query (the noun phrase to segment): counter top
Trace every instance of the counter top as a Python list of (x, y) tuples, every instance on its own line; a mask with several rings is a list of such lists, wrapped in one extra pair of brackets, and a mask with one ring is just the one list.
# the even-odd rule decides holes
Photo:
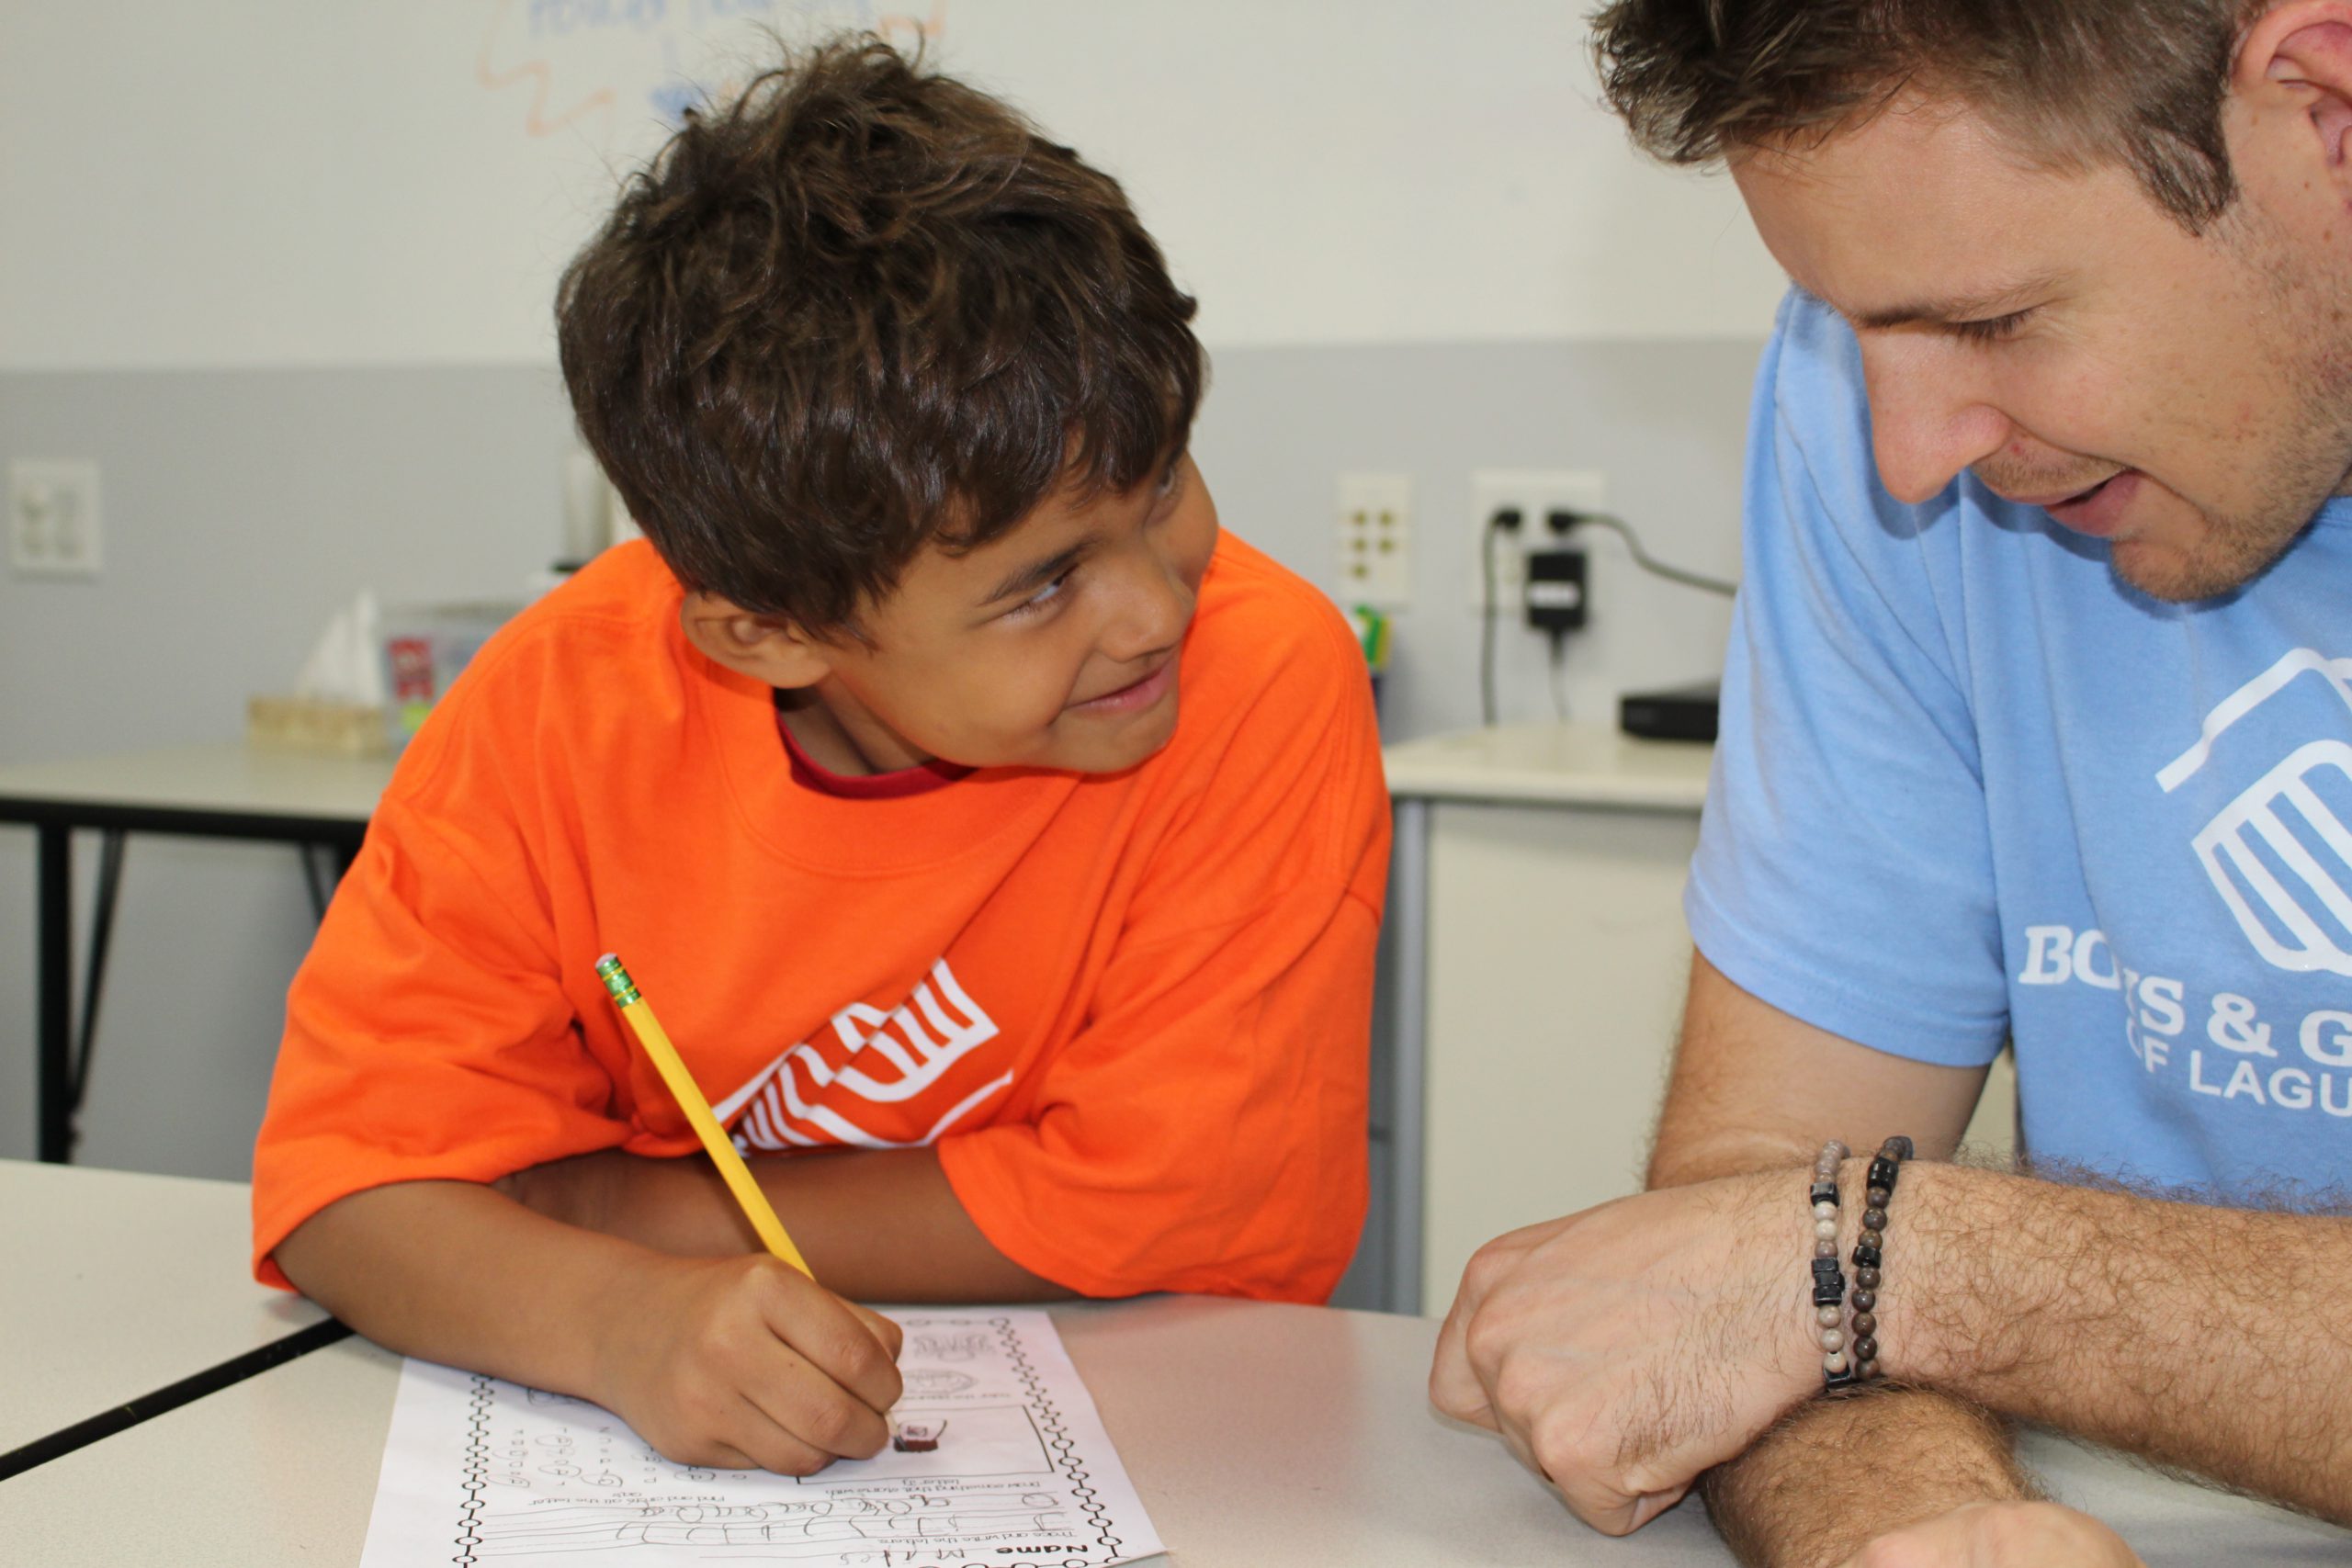
[(52, 761), (0, 766), (0, 821), (39, 821), (62, 809), (84, 820), (94, 820), (92, 807), (162, 815), (180, 814), (318, 819), (364, 824), (372, 814), (395, 765), (391, 759), (357, 759), (276, 752), (250, 748), (239, 740)]
[(1383, 752), (1390, 791), (1398, 799), (1514, 803), (1697, 812), (1702, 803), (1713, 749), (1710, 744), (1635, 739), (1608, 726), (1545, 723), (1506, 726), (1432, 737), (1388, 747)]

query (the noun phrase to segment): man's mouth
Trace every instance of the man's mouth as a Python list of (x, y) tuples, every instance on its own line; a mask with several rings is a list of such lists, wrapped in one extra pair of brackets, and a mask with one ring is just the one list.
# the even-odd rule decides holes
[(2122, 513), (2138, 489), (2142, 477), (2137, 469), (2124, 468), (2088, 487), (2066, 492), (2047, 492), (2039, 495), (2006, 497), (2018, 504), (2040, 507), (2067, 529), (2096, 537), (2109, 537), (2121, 526)]

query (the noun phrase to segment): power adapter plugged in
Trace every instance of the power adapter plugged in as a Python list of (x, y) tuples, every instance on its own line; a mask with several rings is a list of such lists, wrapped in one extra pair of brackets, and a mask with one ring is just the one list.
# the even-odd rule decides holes
[(1545, 547), (1527, 552), (1524, 607), (1526, 625), (1556, 639), (1587, 626), (1589, 604), (1586, 553), (1578, 548)]
[[(1482, 581), (1475, 603), (1482, 611), (1481, 682), (1482, 712), (1487, 724), (1498, 723), (1497, 628), (1503, 610), (1516, 598), (1526, 626), (1545, 635), (1549, 647), (1554, 706), (1557, 718), (1567, 720), (1567, 645), (1570, 635), (1589, 626), (1590, 611), (1587, 551), (1568, 546), (1569, 537), (1584, 528), (1598, 528), (1618, 535), (1634, 565), (1646, 573), (1679, 585), (1728, 597), (1736, 595), (1738, 583), (1661, 562), (1650, 555), (1638, 533), (1623, 518), (1599, 509), (1554, 504), (1540, 511), (1541, 540), (1527, 512), (1504, 501), (1488, 511), (1480, 540)], [(1707, 739), (1713, 734), (1713, 702), (1674, 693), (1626, 699), (1625, 728), (1635, 733), (1679, 734), (1704, 729)], [(1512, 492), (1488, 475), (1487, 494)], [(1516, 581), (1503, 577), (1509, 567), (1520, 569)]]

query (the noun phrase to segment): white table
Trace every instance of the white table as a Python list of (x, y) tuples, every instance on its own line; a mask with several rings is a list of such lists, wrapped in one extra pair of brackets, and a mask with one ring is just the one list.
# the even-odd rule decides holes
[[(104, 976), (108, 935), (127, 839), (134, 831), (297, 844), (323, 847), (336, 855), (338, 873), (356, 852), (393, 764), (387, 759), (346, 759), (261, 751), (232, 742), (0, 768), (0, 822), (31, 826), (38, 835), (38, 959), (37, 964), (39, 1155), (45, 1161), (69, 1160)], [(104, 842), (78, 1029), (72, 997), (72, 835), (84, 828), (100, 830)], [(313, 869), (312, 892), (323, 907), (324, 887)]]
[(309, 1302), (254, 1283), (245, 1264), (250, 1247), (249, 1189), (241, 1184), (0, 1161), (0, 1455), (327, 1323), (326, 1314)]
[[(1611, 1568), (1716, 1568), (1731, 1561), (1695, 1505), (1678, 1509), (1629, 1540), (1611, 1541), (1584, 1529), (1489, 1436), (1448, 1425), (1428, 1410), (1422, 1387), (1436, 1325), (1424, 1319), (1257, 1303), (1166, 1297), (1114, 1305), (1057, 1309), (1054, 1316), (1177, 1568), (1427, 1568), (1432, 1565), (1596, 1564)], [(38, 1542), (47, 1568), (112, 1568), (137, 1562), (199, 1568), (356, 1564), (365, 1538), (399, 1360), (356, 1339), (315, 1353), (1, 1484), (0, 1511), (11, 1542)], [(2059, 1495), (2114, 1522), (2154, 1568), (2310, 1564), (2352, 1558), (2352, 1534), (2140, 1472), (2064, 1444), (2039, 1438), (2029, 1449)]]
[[(1429, 1319), (1194, 1297), (1055, 1308), (1053, 1315), (1177, 1568), (1272, 1568), (1328, 1563), (1354, 1568), (1428, 1568), (1431, 1564), (1604, 1563), (1610, 1568), (1714, 1567), (1730, 1561), (1697, 1507), (1684, 1506), (1622, 1543), (1589, 1533), (1491, 1436), (1441, 1420), (1426, 1404), (1425, 1381), (1437, 1325)], [(400, 1360), (356, 1338), (303, 1355), (0, 1483), (0, 1560), (69, 1568), (167, 1562), (175, 1568), (247, 1568), (356, 1563), (370, 1512)], [(244, 1277), (243, 1186), (20, 1164), (0, 1164), (0, 1247), (33, 1266), (0, 1276), (6, 1412), (79, 1412), (82, 1404), (319, 1318), (315, 1309), (262, 1291)], [(2154, 1568), (2334, 1562), (2352, 1557), (2352, 1534), (2136, 1472), (2062, 1443), (2039, 1438), (2028, 1450), (2059, 1495), (2115, 1522)]]

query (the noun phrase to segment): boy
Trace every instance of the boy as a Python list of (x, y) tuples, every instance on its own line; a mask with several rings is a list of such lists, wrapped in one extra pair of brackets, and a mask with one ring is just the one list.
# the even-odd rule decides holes
[[(803, 1472), (885, 1442), (897, 1332), (842, 1298), (997, 1301), (1176, 1290), (1320, 1301), (1346, 1265), (1363, 1216), (1369, 979), (1386, 856), (1385, 805), (1364, 670), (1344, 626), (1313, 589), (1227, 536), (1185, 448), (1203, 377), (1192, 311), (1114, 184), (992, 100), (866, 40), (819, 49), (679, 133), (567, 273), (558, 305), (563, 368), (583, 431), (651, 540), (608, 551), (488, 645), (410, 750), (298, 981), (255, 1167), (256, 1264), (391, 1348), (594, 1398), (675, 1461)], [(628, 961), (827, 1289), (760, 1255), (593, 971), (607, 949)]]

